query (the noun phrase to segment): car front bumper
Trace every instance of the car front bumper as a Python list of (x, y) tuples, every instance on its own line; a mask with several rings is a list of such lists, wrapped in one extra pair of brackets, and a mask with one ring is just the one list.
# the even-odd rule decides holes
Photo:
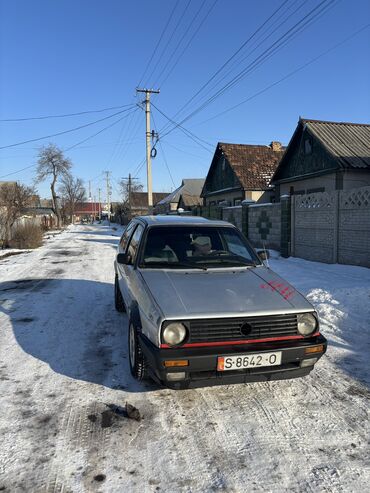
[[(313, 369), (314, 365), (326, 351), (327, 341), (322, 334), (310, 338), (297, 340), (250, 343), (241, 345), (229, 346), (161, 349), (155, 346), (144, 336), (140, 334), (140, 343), (148, 364), (151, 376), (157, 381), (173, 389), (179, 389), (253, 382), (288, 379), (305, 376)], [(217, 360), (219, 356), (233, 356), (276, 351), (282, 351), (281, 364), (277, 366), (257, 367), (239, 370), (217, 371)], [(188, 365), (184, 367), (165, 368), (165, 362), (169, 360), (188, 360)], [(306, 354), (305, 349), (318, 345), (323, 345), (323, 351), (318, 353)], [(174, 373), (182, 373), (181, 380), (177, 381), (170, 380)], [(309, 359), (313, 364), (302, 366), (302, 362)]]

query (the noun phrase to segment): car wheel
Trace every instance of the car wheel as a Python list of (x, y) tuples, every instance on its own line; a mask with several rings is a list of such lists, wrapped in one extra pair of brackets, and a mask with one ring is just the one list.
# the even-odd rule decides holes
[(126, 310), (121, 292), (119, 286), (118, 277), (116, 274), (115, 278), (114, 291), (115, 307), (118, 312), (125, 312)]
[(142, 351), (138, 337), (137, 329), (134, 324), (130, 321), (129, 327), (128, 342), (130, 371), (134, 378), (138, 380), (144, 380), (147, 376), (147, 366), (144, 355)]

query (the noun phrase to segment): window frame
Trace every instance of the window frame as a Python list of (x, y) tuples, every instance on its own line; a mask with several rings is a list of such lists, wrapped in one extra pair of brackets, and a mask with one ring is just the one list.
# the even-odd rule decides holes
[(137, 248), (130, 264), (126, 264), (133, 266), (135, 269), (137, 265), (137, 259), (138, 259), (141, 252), (142, 240), (143, 236), (145, 232), (145, 227), (144, 225), (140, 223), (136, 223), (136, 227), (134, 229), (126, 248), (125, 254), (126, 254), (130, 253), (128, 251), (134, 236), (138, 229), (141, 228), (142, 230), (141, 234), (138, 241)]

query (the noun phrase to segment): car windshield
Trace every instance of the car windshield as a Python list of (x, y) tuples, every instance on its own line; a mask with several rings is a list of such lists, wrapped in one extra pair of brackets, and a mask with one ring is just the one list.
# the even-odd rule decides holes
[(248, 243), (238, 231), (232, 227), (194, 226), (156, 226), (149, 229), (139, 267), (154, 268), (195, 268), (204, 269), (218, 267), (253, 266), (262, 264)]

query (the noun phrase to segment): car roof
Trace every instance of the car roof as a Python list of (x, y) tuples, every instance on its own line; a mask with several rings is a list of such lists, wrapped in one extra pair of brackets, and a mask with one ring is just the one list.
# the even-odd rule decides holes
[(165, 225), (171, 226), (175, 225), (178, 226), (182, 225), (187, 226), (195, 225), (210, 226), (229, 226), (234, 227), (232, 224), (225, 221), (217, 220), (210, 220), (202, 217), (196, 216), (167, 215), (155, 215), (149, 216), (138, 216), (133, 219), (142, 221), (149, 226), (157, 226), (155, 225), (167, 226)]

